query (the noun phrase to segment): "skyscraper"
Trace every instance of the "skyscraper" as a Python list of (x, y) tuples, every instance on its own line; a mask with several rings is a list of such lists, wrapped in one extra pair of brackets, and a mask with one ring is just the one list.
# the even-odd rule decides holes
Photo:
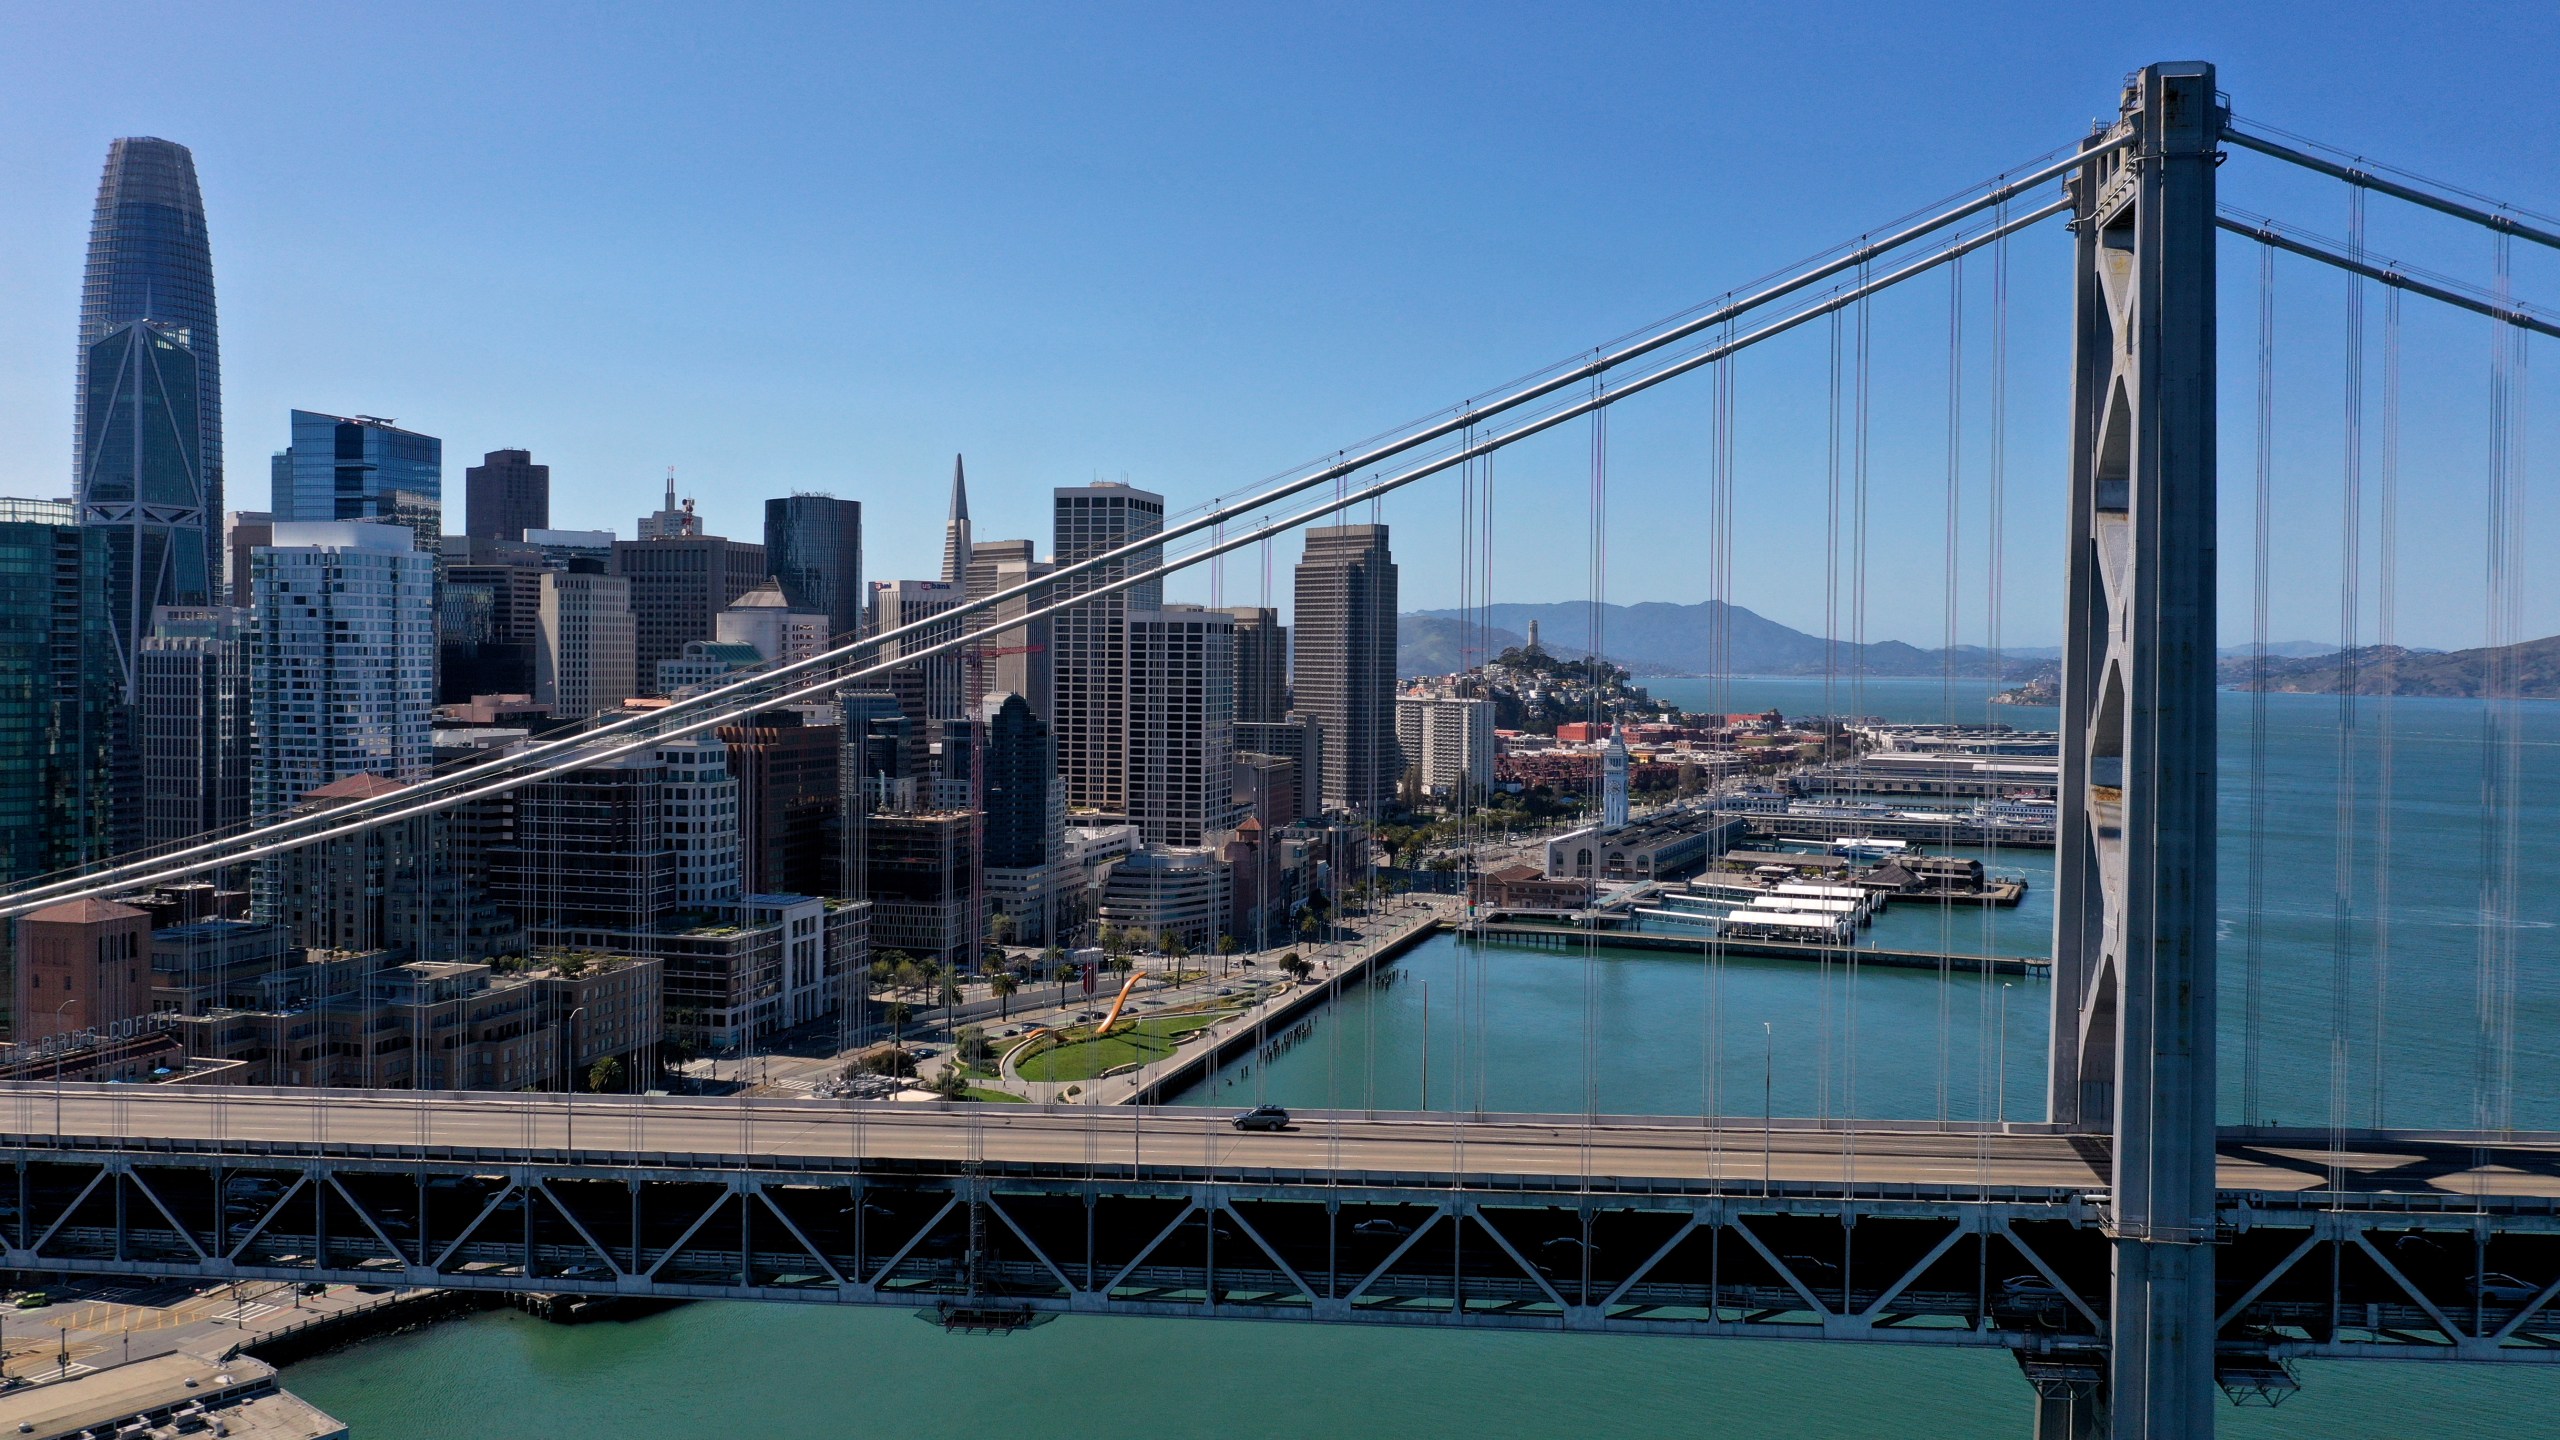
[(621, 577), (605, 574), (594, 561), (574, 561), (567, 572), (542, 572), (535, 660), (536, 700), (551, 707), (556, 719), (584, 719), (641, 693), (636, 662), (636, 633), (630, 605), (630, 584)]
[(969, 572), (972, 555), (972, 534), (965, 489), (965, 472), (961, 456), (955, 455), (954, 473), (943, 555), (941, 579), (948, 583), (963, 584)]
[(0, 499), (0, 699), (0, 846), (0, 883), (70, 867), (104, 852), (109, 827), (113, 728), (118, 722), (117, 658), (106, 597), (109, 537), (103, 529), (78, 524), (76, 507), (51, 501)]
[[(1051, 720), (1067, 802), (1073, 808), (1125, 814), (1128, 803), (1126, 738), (1127, 614), (1161, 608), (1162, 582), (1149, 581), (1079, 605), (1052, 619), (1054, 708)], [(1162, 532), (1163, 497), (1118, 483), (1098, 482), (1088, 486), (1057, 488), (1053, 497), (1053, 558), (1060, 567), (1106, 553)], [(1071, 577), (1055, 588), (1052, 601), (1062, 601), (1161, 563), (1161, 547), (1148, 547), (1132, 556)]]
[(827, 614), (830, 633), (839, 643), (859, 635), (866, 595), (862, 585), (862, 523), (860, 503), (817, 494), (797, 494), (766, 500), (763, 537), (769, 571), (794, 610)]
[(1234, 730), (1231, 709), (1234, 690), (1234, 624), (1227, 612), (1174, 604), (1158, 610), (1131, 610), (1127, 616), (1126, 722), (1127, 813), (1149, 845), (1191, 847), (1203, 845), (1232, 822)]
[(1226, 610), (1235, 622), (1235, 692), (1234, 717), (1237, 723), (1266, 723), (1281, 721), (1289, 709), (1287, 684), (1288, 630), (1279, 624), (1279, 611), (1270, 608), (1242, 607)]
[(221, 569), (223, 486), (220, 366), (215, 295), (204, 207), (190, 152), (182, 145), (149, 136), (113, 140), (100, 181), (83, 280), (75, 394), (75, 496), (81, 524), (109, 531), (117, 655), (129, 699), (135, 655), (157, 604), (207, 604)]
[(532, 463), (529, 452), (518, 448), (487, 452), (482, 464), (466, 468), (466, 536), (505, 541), (521, 541), (527, 529), (550, 529), (549, 511), (550, 467)]
[(992, 913), (1005, 917), (1005, 937), (1015, 944), (1046, 945), (1058, 939), (1058, 912), (1078, 876), (1062, 845), (1063, 812), (1051, 733), (1022, 695), (1009, 693), (988, 700), (983, 790), (983, 881)]
[(415, 546), (413, 533), (398, 525), (360, 522), (278, 522), (273, 545), (253, 553), (255, 627), (251, 652), (252, 725), (257, 747), (252, 769), (251, 814), (260, 819), (287, 814), (313, 790), (364, 773), (403, 784), (423, 778), (430, 768), (435, 652), (433, 597), (436, 556)]
[(437, 552), (442, 537), (441, 440), (399, 428), (393, 421), (369, 416), (344, 417), (298, 410), (291, 411), (291, 444), (273, 470), (275, 485), (272, 507), (275, 522), (380, 522), (408, 527), (422, 551)]
[[(1037, 595), (1010, 600), (969, 618), (968, 628), (981, 636), (986, 699), (1010, 693), (1023, 697), (1033, 714), (1046, 722), (1054, 712), (1051, 623), (1047, 618), (1010, 624), (1048, 601)], [(1019, 587), (1051, 572), (1055, 565), (1035, 558), (1033, 541), (1024, 539), (973, 542), (967, 574), (965, 599), (974, 601)]]
[(697, 533), (667, 535), (634, 541), (613, 541), (614, 572), (629, 580), (636, 626), (639, 674), (654, 678), (658, 661), (680, 658), (688, 641), (715, 639), (718, 614), (766, 580), (766, 552), (762, 546)]
[(1397, 578), (1386, 525), (1345, 525), (1307, 529), (1304, 556), (1295, 573), (1295, 644), (1294, 689), (1297, 710), (1317, 720), (1323, 736), (1321, 799), (1323, 807), (1376, 814), (1395, 794), (1403, 769), (1394, 723)]
[(251, 613), (230, 606), (161, 607), (143, 643), (138, 665), (138, 719), (143, 805), (139, 841), (153, 845), (182, 841), (198, 834), (244, 824), (249, 817), (250, 715), (249, 676)]
[(167, 605), (201, 606), (209, 602), (218, 573), (218, 526), (204, 508), (196, 362), (182, 332), (149, 319), (120, 325), (87, 348), (82, 406), (85, 443), (79, 497), (82, 524), (105, 532), (109, 556), (108, 590), (124, 700), (135, 700), (135, 659), (155, 608)]
[[(963, 719), (967, 716), (966, 674), (962, 656), (955, 651), (902, 662), (887, 678), (886, 688), (898, 697), (916, 738), (939, 734), (939, 722)], [(963, 601), (959, 585), (929, 580), (874, 581), (869, 634), (879, 635), (944, 614)], [(881, 645), (877, 657), (880, 662), (899, 661), (910, 652), (961, 634), (962, 622), (955, 620), (930, 625), (914, 636)]]

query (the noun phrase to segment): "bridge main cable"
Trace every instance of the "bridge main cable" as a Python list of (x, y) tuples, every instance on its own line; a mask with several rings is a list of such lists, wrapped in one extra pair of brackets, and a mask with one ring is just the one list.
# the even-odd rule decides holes
[[(1581, 382), (1602, 382), (1595, 396), (1283, 521), (1255, 527), (1178, 560), (1122, 577), (1025, 615), (1002, 617), (1012, 626), (1044, 618), (1287, 531), (1580, 416), (1794, 327), (2068, 209), (2067, 200), (2050, 203), (1736, 339), (1608, 390), (1606, 372), (1861, 265), (2083, 165), (2090, 151), (2025, 175), (1885, 237), (1550, 378), (1232, 505), (1219, 506), (1183, 524), (918, 621), (731, 682), (656, 711), (624, 718), (446, 774), (396, 792), (151, 856), (0, 893), (0, 919), (75, 899), (107, 895), (221, 868), (447, 809), (725, 724), (741, 716), (827, 694), (905, 664), (963, 648), (982, 638), (972, 633), (900, 651), (897, 658), (776, 694), (779, 681), (828, 667), (1010, 602), (1053, 590), (1061, 581), (1181, 540)], [(596, 741), (631, 735), (626, 744), (596, 750)], [(566, 755), (566, 765), (542, 763)]]
[(2389, 286), (2546, 336), (2560, 338), (2560, 320), (2522, 302), (2469, 294), (2451, 286), (2432, 283), (2389, 261), (2377, 264), (2329, 247), (2291, 231), (2274, 220), (2224, 209), (2216, 217), (2217, 228), (2273, 248), (2320, 262)]
[[(104, 877), (0, 894), (0, 919), (71, 899), (91, 898), (250, 861), (460, 807), (725, 724), (749, 713), (809, 701), (903, 665), (965, 648), (981, 637), (961, 634), (903, 652), (895, 659), (752, 700), (614, 745), (591, 748), (469, 788), (395, 791), (361, 814), (335, 808), (316, 817), (327, 823), (311, 832), (261, 840), (258, 831), (235, 838), (220, 854), (146, 863), (143, 876)], [(1796, 312), (1591, 396), (1293, 515), (1224, 538), (1206, 548), (1112, 580), (1068, 599), (1007, 620), (1014, 625), (1053, 617), (1092, 600), (1149, 582), (1316, 521), (1581, 417), (1812, 321), (2071, 209), (2068, 198), (2055, 200)]]
[(2548, 247), (2560, 249), (2560, 232), (2528, 224), (2509, 212), (2487, 209), (2390, 179), (2366, 169), (2331, 161), (2245, 130), (2227, 119), (2221, 132), (2225, 140), (2364, 189), (2379, 193)]

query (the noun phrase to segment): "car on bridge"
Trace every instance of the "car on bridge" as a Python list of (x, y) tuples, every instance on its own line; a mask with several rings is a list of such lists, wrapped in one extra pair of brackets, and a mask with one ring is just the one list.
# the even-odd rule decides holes
[(1277, 1104), (1262, 1104), (1232, 1116), (1232, 1123), (1238, 1131), (1279, 1131), (1288, 1129), (1290, 1125), (1289, 1111)]

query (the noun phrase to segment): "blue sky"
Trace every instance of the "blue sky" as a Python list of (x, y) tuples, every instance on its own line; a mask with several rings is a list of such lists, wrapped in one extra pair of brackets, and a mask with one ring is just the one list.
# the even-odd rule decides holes
[[(2101, 19), (2083, 7), (703, 6), (164, 7), (18, 4), (0, 42), (0, 494), (65, 492), (75, 291), (96, 171), (111, 136), (154, 132), (193, 146), (208, 195), (223, 316), (232, 503), (256, 506), (291, 406), (386, 415), (446, 439), (449, 494), (481, 450), (521, 444), (554, 467), (556, 524), (631, 527), (672, 465), (719, 531), (754, 536), (764, 495), (817, 488), (865, 501), (874, 575), (930, 573), (952, 453), (967, 452), (980, 535), (1041, 534), (1050, 485), (1122, 476), (1188, 506), (1624, 333), (2073, 139), (2147, 59), (2213, 58), (2238, 111), (2537, 207), (2560, 210), (2560, 98), (2521, 60), (2560, 48), (2549, 6), (2149, 6)], [(2400, 635), (2445, 646), (2479, 638), (2487, 344), (2481, 325), (2411, 316)], [(1948, 298), (1942, 281), (1878, 304), (1871, 635), (1934, 643), (1944, 632)], [(1824, 344), (1819, 328), (1741, 369), (1739, 601), (1809, 629), (1822, 621)], [(2280, 274), (2278, 639), (2337, 632), (2341, 287), (2292, 262)], [(2058, 228), (2013, 246), (2003, 634), (2014, 645), (2054, 641), (2066, 258)], [(1703, 599), (1705, 387), (1689, 383), (1628, 405), (1612, 423), (1609, 599)], [(1493, 595), (1511, 601), (1582, 596), (1586, 435), (1525, 444), (1500, 462)], [(1957, 633), (1985, 631), (1988, 272), (1969, 272)], [(2226, 557), (2246, 557), (2256, 257), (2227, 246)], [(1447, 482), (1389, 504), (1410, 607), (1455, 599), (1453, 489)], [(2344, 198), (2243, 156), (2225, 170), (2227, 200), (2340, 232)], [(2374, 245), (2485, 279), (2484, 242), (2378, 207)], [(2560, 264), (2519, 255), (2518, 288), (2560, 304)], [(2560, 589), (2538, 580), (2526, 628), (2560, 631)], [(1241, 561), (1224, 578), (1230, 604), (1259, 597), (1262, 566)], [(2545, 403), (2536, 479), (2560, 456)], [(2226, 607), (2226, 634), (2246, 631), (2246, 589)], [(1280, 601), (1295, 545), (1272, 557)]]

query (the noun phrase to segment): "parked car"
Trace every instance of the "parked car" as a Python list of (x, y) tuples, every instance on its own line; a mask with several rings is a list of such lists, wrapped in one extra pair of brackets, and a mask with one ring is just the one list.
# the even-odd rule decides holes
[(1258, 1130), (1277, 1131), (1288, 1129), (1290, 1123), (1289, 1111), (1275, 1104), (1262, 1104), (1237, 1114), (1232, 1119), (1233, 1126), (1240, 1131)]

